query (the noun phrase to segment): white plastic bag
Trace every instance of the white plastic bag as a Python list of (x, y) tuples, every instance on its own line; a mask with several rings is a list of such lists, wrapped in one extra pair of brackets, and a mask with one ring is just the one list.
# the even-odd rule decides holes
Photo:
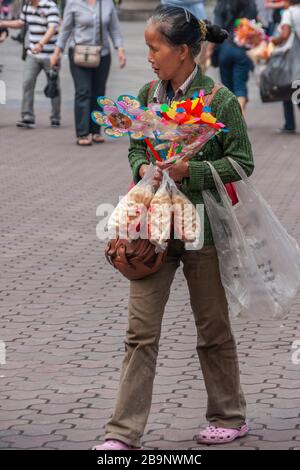
[(231, 313), (236, 315), (242, 312), (254, 314), (259, 316), (267, 314), (281, 315), (286, 313), (300, 286), (300, 252), (297, 243), (287, 232), (262, 196), (237, 162), (229, 157), (230, 162), (242, 180), (234, 183), (238, 195), (239, 203), (233, 207), (221, 180), (215, 169), (210, 163), (206, 162), (210, 167), (221, 201), (217, 202), (209, 191), (203, 191), (203, 197), (209, 218), (218, 255), (222, 281), (227, 297)]

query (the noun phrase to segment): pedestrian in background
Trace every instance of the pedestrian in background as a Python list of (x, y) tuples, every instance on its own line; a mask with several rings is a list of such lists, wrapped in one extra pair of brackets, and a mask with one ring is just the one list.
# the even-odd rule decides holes
[[(253, 64), (246, 53), (246, 49), (235, 44), (233, 39), (236, 19), (247, 18), (250, 20), (257, 19), (257, 8), (254, 0), (218, 0), (214, 13), (215, 15), (214, 22), (229, 32), (229, 38), (220, 47), (218, 57), (222, 83), (232, 91), (237, 97), (243, 112), (245, 112), (246, 105), (248, 101), (248, 90), (247, 86), (250, 72), (253, 68)], [(210, 48), (208, 55), (212, 54), (213, 50)]]
[[(292, 47), (294, 38), (293, 35), (297, 34), (300, 39), (300, 0), (287, 0), (285, 4), (286, 9), (284, 10), (279, 28), (279, 35), (272, 38), (272, 41), (274, 45), (287, 50)], [(278, 130), (281, 133), (294, 134), (296, 131), (296, 122), (294, 109), (294, 105), (291, 99), (283, 102), (284, 117), (285, 121), (283, 127)], [(300, 103), (298, 103), (298, 107), (300, 110)]]
[[(104, 95), (110, 68), (111, 58), (109, 37), (112, 41), (114, 46), (117, 51), (120, 67), (124, 67), (126, 63), (124, 45), (116, 10), (113, 0), (68, 0), (66, 6), (56, 49), (51, 59), (52, 66), (57, 65), (70, 37), (71, 39), (69, 53), (70, 68), (75, 88), (75, 121), (77, 144), (81, 146), (89, 146), (93, 143), (103, 143), (105, 139), (100, 135), (101, 128), (91, 120), (91, 112), (99, 108), (97, 98)], [(85, 67), (76, 64), (75, 57), (75, 45), (102, 45), (100, 65), (95, 68)]]
[[(37, 78), (43, 69), (47, 75), (50, 69), (50, 57), (54, 50), (57, 38), (57, 34), (60, 18), (59, 11), (54, 1), (50, 0), (31, 0), (23, 5), (20, 18), (16, 20), (10, 20), (0, 21), (0, 27), (16, 29), (21, 29), (26, 23), (29, 33), (29, 49), (25, 51), (24, 59), (25, 59), (23, 90), (23, 96), (21, 114), (21, 120), (16, 123), (18, 127), (27, 128), (35, 128), (34, 99), (34, 94)], [(52, 108), (52, 112), (50, 117), (51, 127), (60, 127), (60, 113), (61, 101), (60, 92), (57, 96), (51, 100)]]
[(272, 13), (272, 25), (271, 29), (269, 32), (270, 36), (271, 35), (275, 33), (281, 21), (281, 18), (282, 12), (285, 8), (286, 0), (265, 0), (265, 5), (266, 7), (271, 9)]
[(257, 13), (259, 21), (261, 22), (265, 30), (267, 35), (272, 35), (274, 30), (273, 12), (274, 10), (268, 6), (267, 5), (267, 0), (255, 0), (257, 9)]

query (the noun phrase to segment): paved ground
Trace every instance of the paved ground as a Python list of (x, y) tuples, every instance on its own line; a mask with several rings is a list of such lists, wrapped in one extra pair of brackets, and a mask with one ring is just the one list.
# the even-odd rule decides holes
[[(66, 63), (63, 72), (64, 110), (63, 128), (56, 130), (49, 129), (46, 102), (42, 95), (43, 81), (39, 81), (37, 102), (38, 128), (34, 131), (17, 130), (13, 124), (18, 117), (21, 79), (20, 47), (10, 41), (1, 46), (1, 61), (6, 65), (2, 77), (7, 83), (8, 101), (6, 106), (0, 105), (1, 254), (0, 337), (7, 344), (7, 364), (1, 367), (0, 449), (86, 449), (103, 437), (103, 428), (114, 404), (124, 347), (123, 340), (126, 324), (128, 285), (106, 262), (103, 255), (103, 245), (95, 238), (96, 208), (101, 202), (115, 202), (119, 194), (126, 190), (130, 176), (126, 155), (127, 143), (110, 141), (103, 146), (84, 149), (75, 147), (72, 123), (72, 86)], [(300, 339), (298, 323), (300, 300), (298, 296), (287, 319), (279, 321), (271, 319), (247, 321), (239, 319), (232, 322), (238, 343), (242, 374), (242, 382), (247, 396), (249, 421), (251, 428), (249, 436), (226, 447), (230, 449), (300, 449), (299, 409), (300, 401), (300, 365), (292, 364), (292, 342)], [(197, 449), (194, 438), (200, 424), (204, 424), (206, 398), (195, 349), (196, 338), (186, 286), (180, 269), (174, 282), (172, 295), (166, 310), (151, 414), (144, 439), (146, 449)], [(299, 135), (282, 137), (273, 132), (281, 123), (280, 105), (260, 105), (255, 86), (253, 82), (251, 88), (252, 102), (247, 116), (256, 159), (255, 181), (291, 234), (300, 240), (299, 193)], [(112, 97), (122, 92), (134, 92), (151, 75), (146, 68), (144, 44), (140, 37), (142, 24), (124, 24), (129, 52), (129, 66), (123, 73), (113, 66), (108, 92)]]

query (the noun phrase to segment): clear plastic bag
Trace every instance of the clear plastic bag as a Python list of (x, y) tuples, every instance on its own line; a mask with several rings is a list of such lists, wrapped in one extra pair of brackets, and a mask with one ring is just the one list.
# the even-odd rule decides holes
[(195, 206), (191, 202), (178, 188), (175, 182), (174, 182), (167, 173), (166, 179), (167, 178), (172, 201), (174, 232), (174, 238), (182, 240), (184, 242), (192, 243), (200, 239), (201, 224), (199, 215)]
[(156, 168), (152, 163), (147, 170), (143, 178), (128, 192), (126, 196), (122, 198), (108, 220), (108, 228), (109, 238), (113, 239), (117, 237), (131, 241), (140, 238), (146, 239), (148, 237), (147, 228), (147, 213), (156, 190), (154, 182), (154, 177)]
[(209, 191), (202, 191), (205, 205), (209, 218), (218, 255), (222, 281), (227, 297), (231, 313), (236, 315), (242, 312), (262, 316), (267, 314), (282, 315), (288, 312), (290, 305), (300, 286), (300, 252), (297, 243), (287, 232), (262, 196), (235, 160), (228, 158), (242, 180), (234, 183), (238, 195), (239, 203), (232, 206), (219, 175), (210, 163), (206, 162), (210, 167), (222, 202), (217, 202)]
[(156, 246), (158, 252), (163, 251), (167, 248), (168, 241), (170, 238), (172, 219), (172, 201), (169, 186), (169, 178), (166, 171), (164, 171), (161, 185), (152, 199), (148, 213), (148, 222), (149, 238), (150, 242)]

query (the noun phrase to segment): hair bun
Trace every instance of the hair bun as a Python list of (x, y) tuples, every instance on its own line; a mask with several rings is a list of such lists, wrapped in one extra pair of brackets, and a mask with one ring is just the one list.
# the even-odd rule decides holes
[(206, 29), (206, 35), (205, 39), (210, 42), (215, 43), (221, 44), (222, 43), (227, 39), (228, 39), (229, 35), (227, 31), (219, 26), (211, 23), (210, 21), (206, 20), (205, 19)]

